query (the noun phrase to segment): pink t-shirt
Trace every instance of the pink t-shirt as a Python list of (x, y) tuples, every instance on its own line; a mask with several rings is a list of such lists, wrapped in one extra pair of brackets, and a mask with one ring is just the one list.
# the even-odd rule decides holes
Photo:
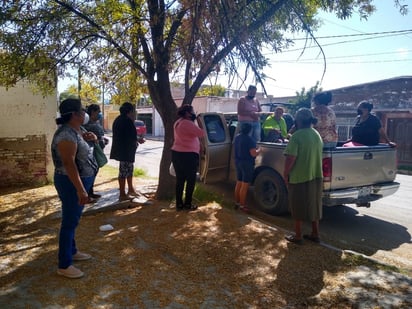
[(182, 152), (189, 152), (200, 153), (200, 144), (199, 137), (204, 137), (204, 132), (199, 127), (194, 124), (194, 122), (183, 118), (179, 118), (174, 125), (174, 141), (173, 145), (171, 149), (175, 151)]
[(238, 120), (241, 121), (259, 121), (259, 115), (254, 113), (256, 113), (261, 112), (261, 108), (258, 100), (254, 98), (250, 99), (246, 97), (241, 97), (238, 102), (237, 108), (238, 114)]

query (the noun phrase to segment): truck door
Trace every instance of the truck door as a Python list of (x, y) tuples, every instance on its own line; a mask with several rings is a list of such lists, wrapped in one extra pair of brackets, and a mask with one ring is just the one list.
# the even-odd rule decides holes
[(199, 115), (197, 119), (199, 125), (205, 132), (205, 136), (201, 141), (202, 145), (200, 155), (200, 179), (205, 183), (207, 183), (226, 180), (228, 176), (230, 164), (231, 146), (231, 142), (228, 128), (223, 114), (215, 113), (204, 113)]

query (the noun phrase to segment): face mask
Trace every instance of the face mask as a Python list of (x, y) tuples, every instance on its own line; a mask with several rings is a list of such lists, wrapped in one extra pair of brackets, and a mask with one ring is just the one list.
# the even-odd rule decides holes
[(193, 122), (196, 118), (196, 115), (195, 114), (191, 114), (191, 118), (190, 118)]
[(97, 117), (97, 120), (101, 120), (102, 118), (102, 114), (100, 111)]
[(363, 114), (361, 109), (358, 109), (357, 112), (358, 115), (362, 115)]
[(246, 97), (251, 100), (252, 98), (253, 100), (255, 96), (249, 95)]
[(88, 114), (86, 113), (85, 112), (84, 117), (83, 125), (86, 125), (89, 121), (90, 118)]

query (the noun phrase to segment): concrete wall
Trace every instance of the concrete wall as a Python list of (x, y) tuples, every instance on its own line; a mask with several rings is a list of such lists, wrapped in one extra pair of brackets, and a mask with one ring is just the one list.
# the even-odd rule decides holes
[(53, 171), (53, 165), (51, 157), (50, 145), (56, 126), (55, 122), (57, 107), (57, 92), (52, 95), (45, 97), (39, 94), (34, 94), (31, 89), (29, 83), (21, 82), (15, 87), (7, 89), (0, 86), (0, 107), (2, 111), (0, 115), (0, 186), (29, 185), (43, 184), (52, 179)]

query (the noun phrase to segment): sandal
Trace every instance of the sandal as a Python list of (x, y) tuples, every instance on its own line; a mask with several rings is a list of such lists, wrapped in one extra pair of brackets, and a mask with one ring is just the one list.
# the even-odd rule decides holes
[(284, 237), (286, 238), (285, 239), (290, 242), (292, 243), (299, 244), (299, 245), (303, 244), (303, 240), (301, 239), (297, 239), (296, 236), (292, 235), (288, 235)]
[(306, 234), (302, 236), (304, 237), (303, 238), (314, 242), (316, 243), (320, 243), (320, 238), (316, 236), (314, 236), (310, 234)]

